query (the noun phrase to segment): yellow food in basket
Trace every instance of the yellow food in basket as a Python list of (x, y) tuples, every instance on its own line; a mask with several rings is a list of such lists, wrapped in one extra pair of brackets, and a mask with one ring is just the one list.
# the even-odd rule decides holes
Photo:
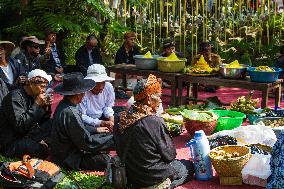
[(201, 55), (200, 58), (194, 66), (193, 71), (196, 72), (207, 72), (209, 73), (213, 71), (213, 70), (205, 60), (203, 55)]
[(171, 55), (167, 57), (163, 60), (166, 61), (179, 61), (180, 60), (176, 55), (174, 52), (170, 54)]
[(211, 152), (211, 157), (218, 159), (222, 159), (233, 158), (238, 157), (241, 155), (237, 152), (229, 153), (224, 152), (226, 151), (220, 150), (219, 151), (215, 151)]
[(238, 60), (234, 60), (234, 61), (227, 65), (226, 64), (226, 68), (244, 68), (239, 64)]
[(256, 67), (255, 71), (259, 71), (268, 72), (274, 72), (275, 70), (274, 69), (269, 67), (270, 66), (260, 66)]
[(142, 57), (145, 58), (153, 58), (150, 51), (149, 51)]

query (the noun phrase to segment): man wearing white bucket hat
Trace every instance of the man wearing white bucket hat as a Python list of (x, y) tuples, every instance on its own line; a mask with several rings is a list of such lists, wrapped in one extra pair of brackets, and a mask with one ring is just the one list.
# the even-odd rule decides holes
[(87, 71), (87, 75), (84, 79), (90, 79), (96, 82), (96, 86), (85, 94), (84, 98), (80, 104), (79, 109), (82, 113), (82, 118), (85, 124), (90, 125), (96, 127), (97, 133), (106, 132), (111, 132), (114, 125), (114, 112), (112, 107), (114, 106), (115, 95), (114, 90), (112, 84), (107, 81), (112, 81), (115, 79), (108, 76), (104, 66), (99, 64), (94, 64), (89, 66)]
[(28, 79), (23, 88), (17, 89), (12, 91), (3, 99), (2, 106), (0, 110), (0, 151), (7, 156), (12, 157), (21, 157), (26, 154), (37, 157), (44, 158), (48, 155), (48, 139), (51, 131), (50, 108), (51, 99), (45, 95), (47, 85), (52, 79), (50, 75), (47, 75), (45, 71), (38, 69), (36, 69), (28, 73)]

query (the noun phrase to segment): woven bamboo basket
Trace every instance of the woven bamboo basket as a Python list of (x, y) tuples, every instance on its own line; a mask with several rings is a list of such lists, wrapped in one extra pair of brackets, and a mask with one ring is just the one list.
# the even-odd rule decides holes
[(178, 61), (165, 61), (165, 57), (161, 58), (159, 58), (157, 59), (158, 63), (158, 70), (162, 72), (173, 72), (171, 73), (181, 72), (185, 67), (185, 62), (188, 61), (184, 58), (182, 58)]
[[(250, 148), (246, 147), (247, 146), (232, 145), (229, 145), (225, 146), (221, 146), (213, 149), (209, 154), (209, 156), (216, 171), (221, 177), (241, 177), (241, 172), (246, 163), (248, 162), (251, 157)], [(220, 158), (220, 156), (214, 156), (214, 152), (219, 151), (221, 150), (227, 153), (232, 153), (236, 152), (239, 153), (239, 157), (229, 158)]]
[(218, 118), (218, 115), (215, 114), (211, 112), (207, 112), (213, 115), (213, 121), (206, 121), (192, 120), (185, 117), (183, 117), (183, 119), (184, 125), (188, 133), (192, 138), (196, 132), (194, 131), (203, 130), (207, 136), (212, 134), (216, 127)]

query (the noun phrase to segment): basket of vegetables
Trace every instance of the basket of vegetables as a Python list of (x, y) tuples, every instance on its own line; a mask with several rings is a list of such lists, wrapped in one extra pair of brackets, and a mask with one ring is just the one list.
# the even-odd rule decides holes
[(157, 58), (158, 64), (158, 70), (162, 72), (180, 72), (184, 69), (186, 60), (185, 58), (179, 59), (176, 55), (175, 53), (171, 53), (171, 55), (167, 57)]
[(274, 82), (278, 80), (279, 73), (283, 70), (281, 68), (277, 68), (265, 66), (260, 66), (258, 67), (249, 67), (247, 70), (250, 76), (251, 81), (256, 82), (261, 82), (265, 83)]
[(202, 130), (204, 131), (206, 135), (211, 135), (215, 129), (217, 122), (218, 116), (212, 112), (208, 111), (200, 111), (186, 110), (186, 109), (181, 112), (183, 119), (184, 125), (190, 136), (194, 136), (195, 131)]
[(169, 132), (172, 137), (175, 137), (180, 135), (183, 131), (183, 117), (180, 115), (171, 115), (167, 113), (163, 113), (161, 116), (164, 120), (168, 129)]

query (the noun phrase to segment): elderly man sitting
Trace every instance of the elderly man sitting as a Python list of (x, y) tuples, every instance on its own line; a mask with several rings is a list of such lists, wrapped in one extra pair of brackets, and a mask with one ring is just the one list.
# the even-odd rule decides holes
[(52, 158), (56, 163), (60, 164), (68, 169), (73, 169), (77, 170), (81, 169), (94, 170), (104, 170), (110, 157), (108, 154), (109, 149), (113, 148), (113, 144), (112, 135), (105, 136), (105, 134), (93, 134), (94, 131), (90, 131), (84, 124), (80, 113), (77, 108), (77, 106), (82, 100), (86, 92), (94, 88), (96, 84), (95, 81), (88, 79), (84, 79), (84, 76), (80, 73), (72, 73), (64, 75), (63, 82), (55, 88), (55, 92), (65, 96), (64, 97), (55, 110), (52, 131)]
[(120, 118), (119, 126), (114, 129), (115, 140), (117, 147), (117, 152), (121, 159), (125, 158), (125, 163), (129, 188), (174, 188), (188, 181), (193, 175), (193, 163), (185, 160), (176, 160), (176, 150), (172, 139), (169, 134), (169, 132), (162, 118), (156, 115), (161, 102), (161, 85), (159, 80), (154, 75), (150, 75), (147, 80), (139, 80), (133, 91), (135, 103), (126, 111), (121, 113)]
[(85, 79), (90, 79), (96, 82), (96, 86), (91, 90), (86, 93), (82, 101), (79, 106), (79, 110), (80, 110), (82, 114), (82, 118), (85, 124), (90, 125), (96, 127), (97, 132), (107, 132), (112, 131), (114, 124), (114, 112), (112, 108), (114, 104), (115, 96), (114, 90), (112, 85), (109, 81), (115, 80), (107, 75), (104, 66), (99, 64), (94, 64), (89, 66), (87, 71), (87, 75)]
[(11, 91), (3, 100), (1, 109), (0, 110), (0, 143), (1, 151), (4, 155), (12, 157), (21, 157), (26, 154), (43, 158), (47, 157), (48, 147), (48, 139), (51, 130), (50, 113), (50, 100), (45, 93), (49, 82), (51, 81), (52, 77), (42, 70), (36, 69), (28, 73), (28, 79), (23, 88)]

